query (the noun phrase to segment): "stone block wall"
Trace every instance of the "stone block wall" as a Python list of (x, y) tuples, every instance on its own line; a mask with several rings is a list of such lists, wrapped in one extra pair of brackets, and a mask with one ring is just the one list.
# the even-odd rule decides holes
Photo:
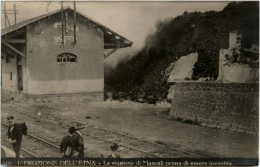
[(180, 82), (175, 84), (175, 93), (173, 94), (172, 103), (170, 114), (171, 117), (185, 121), (191, 121), (198, 124), (205, 126), (231, 130), (240, 132), (244, 132), (254, 134), (258, 134), (258, 126), (259, 96), (259, 83), (228, 83), (206, 82)]

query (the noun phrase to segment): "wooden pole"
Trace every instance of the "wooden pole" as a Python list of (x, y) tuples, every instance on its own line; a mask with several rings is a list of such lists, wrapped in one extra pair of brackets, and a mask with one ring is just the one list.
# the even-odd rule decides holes
[(4, 3), (5, 19), (6, 19), (6, 20), (5, 21), (5, 27), (6, 29), (7, 25), (6, 21), (7, 20), (8, 24), (10, 27), (10, 22), (8, 16), (7, 15), (6, 4)]
[(5, 29), (7, 27), (6, 20), (7, 15), (6, 12), (6, 5), (4, 1), (3, 4), (4, 2), (4, 7), (5, 19)]
[(8, 26), (10, 26), (10, 22), (8, 16), (6, 16), (8, 22)]
[(74, 1), (74, 45), (76, 45), (76, 1)]
[(14, 4), (14, 13), (15, 25), (16, 23), (16, 4)]
[(64, 23), (63, 10), (63, 3), (61, 0), (61, 22), (62, 36), (62, 47), (64, 44)]

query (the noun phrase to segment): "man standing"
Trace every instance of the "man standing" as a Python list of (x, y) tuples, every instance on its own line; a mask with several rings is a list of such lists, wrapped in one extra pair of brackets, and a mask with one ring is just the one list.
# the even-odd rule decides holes
[(71, 143), (72, 134), (76, 132), (75, 128), (74, 127), (70, 127), (72, 128), (69, 128), (69, 134), (66, 136), (64, 136), (60, 145), (60, 154), (63, 154), (63, 158), (68, 158), (72, 156), (72, 152)]
[(72, 157), (84, 158), (84, 142), (82, 134), (77, 130), (79, 130), (85, 128), (83, 127), (79, 127), (76, 129), (73, 127), (71, 127), (71, 128), (73, 132), (71, 140), (72, 148)]
[(16, 158), (20, 158), (20, 151), (21, 147), (22, 137), (23, 134), (27, 134), (27, 128), (24, 122), (23, 124), (14, 123), (14, 117), (12, 116), (8, 116), (7, 119), (9, 123), (8, 131), (7, 133), (9, 140), (9, 142), (13, 144), (13, 149), (16, 155)]

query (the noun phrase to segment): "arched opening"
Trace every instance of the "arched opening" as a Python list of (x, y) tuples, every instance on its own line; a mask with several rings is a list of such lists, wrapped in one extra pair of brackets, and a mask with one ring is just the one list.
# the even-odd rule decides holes
[(63, 54), (59, 54), (57, 57), (57, 62), (77, 62), (77, 56), (73, 54), (69, 53), (61, 53)]

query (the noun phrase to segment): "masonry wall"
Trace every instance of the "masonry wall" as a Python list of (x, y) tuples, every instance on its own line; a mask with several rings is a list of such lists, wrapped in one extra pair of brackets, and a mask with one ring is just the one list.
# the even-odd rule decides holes
[[(13, 58), (9, 57), (10, 62), (6, 63), (7, 55), (5, 52), (1, 52), (3, 58), (1, 60), (1, 67), (2, 83), (1, 87), (2, 89), (14, 92), (17, 92), (18, 89), (17, 74), (16, 56), (13, 56)], [(10, 74), (11, 76), (12, 74), (12, 80), (11, 78)]]
[(204, 126), (213, 127), (255, 134), (258, 134), (258, 120), (259, 102), (258, 83), (227, 83), (205, 82), (181, 82), (175, 84), (175, 93), (173, 94), (172, 105), (170, 115), (171, 116), (176, 119), (180, 119), (184, 121), (191, 121), (200, 124)]
[(55, 102), (94, 102), (100, 101), (101, 103), (104, 99), (104, 96), (102, 92), (81, 93), (79, 93), (61, 94), (43, 95), (45, 94), (37, 95), (32, 95), (15, 92), (2, 89), (1, 92), (1, 101), (4, 101), (12, 99), (16, 101), (19, 101), (23, 103), (26, 102), (36, 103), (38, 102), (42, 103)]
[[(72, 45), (73, 39), (69, 41), (67, 37), (73, 37), (73, 13), (68, 11), (68, 18), (66, 21), (67, 25), (66, 29), (67, 31), (64, 48), (62, 47), (59, 39), (61, 39), (61, 18), (60, 13), (46, 18), (27, 26), (27, 62), (28, 70), (26, 74), (28, 87), (24, 91), (25, 94), (32, 94), (36, 95), (45, 94), (55, 94), (80, 93), (103, 92), (104, 86), (104, 39), (103, 32), (98, 28), (94, 26), (94, 24), (86, 22), (84, 18), (77, 16), (77, 44), (74, 46)], [(57, 56), (62, 53), (71, 53), (77, 56), (77, 62), (57, 63)]]

